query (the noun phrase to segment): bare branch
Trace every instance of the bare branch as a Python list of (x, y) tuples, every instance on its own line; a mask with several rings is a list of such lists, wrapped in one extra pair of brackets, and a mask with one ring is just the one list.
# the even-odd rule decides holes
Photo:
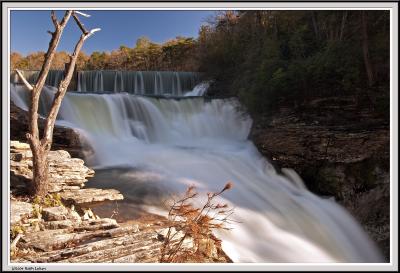
[(85, 34), (89, 33), (85, 28), (83, 24), (80, 21), (78, 17), (75, 13), (75, 10), (72, 14), (73, 17), (75, 21), (83, 33)]
[(60, 26), (65, 27), (65, 26), (67, 23), (70, 17), (73, 12), (72, 10), (67, 10), (64, 15), (62, 20), (61, 21)]
[(81, 15), (85, 17), (90, 17), (91, 15), (83, 13), (84, 12), (77, 11), (73, 11), (76, 13)]
[(33, 86), (27, 81), (20, 70), (16, 69), (16, 72), (21, 80), (22, 80), (26, 87), (31, 91), (33, 90)]
[[(50, 40), (48, 49), (45, 55), (44, 63), (39, 73), (38, 79), (31, 93), (31, 97), (30, 118), (30, 131), (32, 135), (32, 138), (39, 139), (38, 118), (39, 97), (44, 85), (54, 57), (56, 49), (59, 43), (63, 30), (71, 15), (73, 11), (66, 11), (61, 23), (57, 22), (54, 11), (53, 10), (52, 17), (53, 23), (57, 23), (56, 28), (51, 40)], [(32, 151), (35, 147), (31, 147)]]
[(56, 29), (57, 29), (58, 25), (59, 27), (59, 23), (58, 21), (55, 13), (53, 9), (51, 12), (51, 18)]
[(17, 244), (19, 241), (23, 236), (21, 233), (18, 233), (18, 234), (14, 240), (12, 242), (10, 246), (10, 250), (11, 249), (15, 248)]
[(63, 80), (62, 80), (54, 97), (50, 111), (46, 120), (44, 131), (44, 136), (42, 140), (42, 145), (49, 149), (51, 148), (52, 139), (55, 122), (62, 100), (64, 97), (72, 77), (79, 54), (84, 42), (88, 37), (93, 34), (89, 32), (85, 34), (82, 34), (75, 47), (73, 54), (71, 55), (69, 64), (67, 67), (67, 71), (65, 71), (65, 76)]
[(99, 31), (102, 29), (100, 28), (96, 28), (94, 29), (93, 29), (90, 31), (88, 36), (87, 37), (87, 38), (94, 34), (94, 33)]

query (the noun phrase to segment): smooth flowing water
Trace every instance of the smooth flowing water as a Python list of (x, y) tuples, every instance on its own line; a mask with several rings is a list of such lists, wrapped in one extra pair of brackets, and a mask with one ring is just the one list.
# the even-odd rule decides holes
[(127, 92), (135, 94), (160, 95), (171, 94), (169, 95), (179, 96), (188, 91), (192, 90), (195, 85), (199, 82), (199, 73), (191, 72), (180, 72), (158, 71), (78, 71), (78, 91), (83, 92), (102, 92), (106, 91), (111, 92)]
[[(309, 192), (295, 175), (285, 176), (278, 174), (269, 162), (262, 157), (248, 137), (253, 121), (241, 108), (238, 102), (233, 99), (207, 101), (201, 97), (174, 99), (159, 99), (122, 93), (112, 94), (92, 94), (69, 92), (63, 100), (57, 123), (71, 127), (80, 133), (83, 141), (93, 147), (86, 154), (86, 164), (98, 169), (123, 167), (132, 171), (125, 172), (121, 181), (127, 189), (136, 187), (147, 188), (146, 198), (153, 199), (152, 206), (165, 212), (160, 200), (172, 193), (184, 192), (189, 185), (195, 185), (201, 193), (222, 189), (228, 180), (234, 183), (233, 189), (224, 193), (220, 201), (228, 203), (235, 210), (232, 219), (241, 222), (233, 224), (232, 230), (216, 233), (222, 240), (222, 249), (236, 262), (383, 262), (376, 248), (355, 220), (340, 206), (331, 200), (321, 198)], [(22, 86), (12, 84), (11, 99), (22, 108), (27, 109), (27, 94)], [(41, 100), (41, 112), (46, 113), (55, 88), (45, 87)]]

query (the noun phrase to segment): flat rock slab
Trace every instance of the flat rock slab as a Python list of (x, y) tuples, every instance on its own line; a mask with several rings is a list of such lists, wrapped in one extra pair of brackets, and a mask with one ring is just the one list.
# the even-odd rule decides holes
[(31, 248), (46, 252), (46, 251), (50, 251), (63, 249), (73, 247), (77, 245), (86, 243), (93, 239), (100, 240), (103, 238), (112, 238), (119, 237), (125, 234), (129, 234), (138, 231), (138, 227), (134, 225), (125, 227), (115, 227), (109, 226), (109, 229), (104, 229), (104, 226), (98, 225), (98, 228), (94, 230), (87, 230), (81, 229), (77, 232), (75, 228), (68, 228), (52, 230), (47, 230), (26, 234), (21, 240), (20, 247), (27, 248)]
[(23, 218), (25, 217), (29, 217), (32, 213), (33, 212), (33, 208), (31, 203), (23, 202), (19, 201), (11, 200), (10, 205), (11, 205), (10, 212), (11, 216), (10, 219), (11, 225), (12, 225), (18, 222)]
[(119, 227), (119, 225), (115, 219), (105, 218), (101, 218), (99, 219), (94, 219), (78, 222), (70, 219), (50, 221), (44, 222), (44, 226), (48, 229), (52, 230), (61, 229), (73, 230), (75, 232), (86, 231), (103, 230), (115, 228)]
[[(126, 262), (134, 260), (136, 262), (140, 262), (139, 257), (158, 258), (161, 245), (160, 241), (156, 239), (156, 235), (154, 231), (138, 232), (130, 232), (130, 230), (125, 230), (127, 231), (110, 238), (105, 238), (96, 241), (65, 248), (44, 252), (37, 252), (33, 255), (23, 258), (33, 262), (44, 262), (48, 263), (61, 262), (111, 262), (115, 259), (119, 259), (123, 260), (127, 255)], [(138, 256), (135, 259), (132, 255)]]
[(70, 219), (73, 220), (79, 220), (80, 218), (79, 214), (63, 206), (58, 206), (56, 207), (51, 207), (43, 208), (42, 212), (42, 216), (45, 221), (57, 221)]
[(74, 190), (61, 192), (60, 193), (61, 198), (64, 202), (78, 205), (82, 206), (82, 205), (96, 202), (100, 202), (108, 200), (123, 200), (123, 196), (118, 190), (112, 189), (104, 189), (89, 188), (85, 189)]

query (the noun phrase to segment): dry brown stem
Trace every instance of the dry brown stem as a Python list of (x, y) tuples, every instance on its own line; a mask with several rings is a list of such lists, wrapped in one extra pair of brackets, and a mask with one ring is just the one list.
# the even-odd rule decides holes
[[(204, 260), (203, 258), (210, 256), (211, 246), (219, 245), (221, 241), (211, 234), (213, 230), (229, 230), (232, 229), (227, 226), (233, 222), (230, 218), (233, 212), (233, 208), (229, 208), (228, 204), (215, 203), (215, 199), (227, 190), (231, 189), (233, 184), (229, 181), (222, 190), (218, 192), (213, 192), (207, 193), (207, 199), (204, 205), (199, 208), (195, 208), (191, 202), (198, 196), (194, 186), (190, 186), (186, 191), (184, 195), (177, 200), (179, 201), (173, 201), (168, 214), (170, 225), (165, 236), (163, 236), (164, 243), (161, 249), (161, 253), (160, 262), (170, 263), (175, 262), (195, 261)], [(194, 245), (190, 248), (184, 247), (185, 240), (191, 239)]]

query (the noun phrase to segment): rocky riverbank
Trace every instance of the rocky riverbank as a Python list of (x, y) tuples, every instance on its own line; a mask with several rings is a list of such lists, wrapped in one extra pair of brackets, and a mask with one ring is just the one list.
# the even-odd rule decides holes
[(390, 136), (389, 125), (386, 119), (375, 115), (368, 109), (360, 109), (351, 98), (333, 99), (326, 98), (309, 102), (305, 108), (296, 110), (281, 107), (281, 111), (270, 116), (263, 116), (255, 119), (251, 137), (258, 149), (263, 154), (279, 169), (284, 167), (293, 169), (301, 176), (309, 190), (319, 195), (334, 197), (336, 201), (346, 207), (362, 225), (366, 231), (381, 249), (387, 261), (389, 261), (390, 245), (390, 179), (389, 175), (390, 157)]
[[(51, 151), (49, 155), (49, 167), (50, 193), (44, 199), (26, 197), (26, 192), (32, 177), (32, 154), (28, 144), (15, 141), (11, 141), (10, 154), (10, 173), (11, 207), (10, 211), (11, 227), (11, 261), (18, 263), (51, 263), (55, 262), (88, 263), (122, 263), (126, 262), (135, 263), (154, 263), (159, 262), (165, 234), (170, 226), (169, 221), (163, 217), (147, 213), (134, 220), (119, 222), (113, 218), (114, 214), (107, 217), (101, 217), (95, 214), (90, 207), (108, 201), (116, 201), (124, 199), (121, 193), (113, 189), (84, 188), (87, 179), (94, 176), (94, 171), (84, 165), (83, 159), (71, 158), (69, 153), (63, 150)], [(200, 259), (195, 262), (230, 262), (229, 258), (225, 255), (219, 245), (207, 244), (207, 248), (201, 251)], [(193, 250), (193, 240), (189, 237), (184, 240), (181, 251)], [(180, 240), (179, 233), (174, 240)]]

